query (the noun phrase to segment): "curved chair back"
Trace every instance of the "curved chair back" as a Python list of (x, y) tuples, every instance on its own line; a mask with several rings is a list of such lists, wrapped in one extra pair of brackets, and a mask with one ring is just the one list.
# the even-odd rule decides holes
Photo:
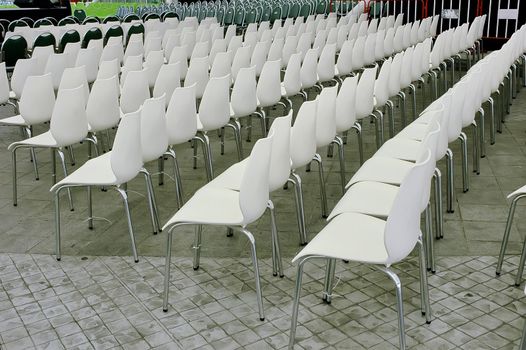
[(63, 73), (60, 81), (59, 90), (64, 89), (72, 89), (82, 85), (83, 90), (85, 103), (87, 103), (90, 92), (86, 75), (85, 66), (80, 66), (78, 67), (66, 68)]
[(326, 44), (321, 52), (317, 66), (318, 81), (325, 82), (334, 79), (335, 73), (335, 65), (336, 47), (336, 43), (331, 44)]
[(84, 89), (81, 85), (75, 88), (59, 90), (57, 96), (50, 123), (50, 131), (57, 144), (62, 147), (71, 145), (80, 142), (87, 136), (88, 130), (88, 125), (86, 113), (86, 103), (84, 95)]
[(162, 50), (157, 51), (150, 51), (144, 62), (144, 68), (147, 72), (148, 83), (150, 88), (153, 89), (156, 80), (159, 72), (164, 63), (164, 54)]
[(142, 159), (141, 142), (141, 109), (137, 111), (124, 115), (117, 130), (110, 157), (111, 167), (118, 184), (122, 184), (127, 182), (136, 177), (143, 165)]
[[(234, 55), (233, 61), (232, 62), (231, 71), (233, 79), (236, 80), (237, 78), (238, 73), (241, 68), (246, 68), (250, 66), (251, 54), (251, 49), (249, 46), (246, 46), (238, 48)], [(228, 50), (229, 52), (230, 50), (230, 45)]]
[(430, 190), (428, 185), (429, 179), (427, 179), (426, 167), (431, 160), (431, 155), (429, 150), (426, 151), (425, 158), (418, 161), (405, 177), (396, 196), (385, 226), (384, 242), (388, 255), (387, 263), (391, 264), (399, 261), (406, 257), (414, 248), (420, 235), (420, 200), (422, 192)]
[(120, 103), (121, 109), (123, 113), (129, 113), (138, 110), (145, 100), (150, 99), (150, 92), (148, 82), (147, 73), (144, 69), (140, 71), (132, 71), (128, 72), (121, 91)]
[(352, 59), (352, 64), (354, 69), (359, 69), (363, 67), (364, 67), (365, 63), (364, 57), (366, 36), (360, 36), (355, 40), (353, 48)]
[(187, 46), (175, 46), (172, 50), (170, 55), (169, 62), (170, 64), (179, 62), (180, 72), (180, 77), (181, 79), (185, 79), (188, 71), (187, 50)]
[[(211, 63), (213, 64), (215, 62), (215, 58), (218, 53), (225, 52), (227, 51), (227, 43), (225, 39), (217, 39), (212, 42), (209, 55)], [(233, 56), (234, 52), (232, 52)]]
[(401, 27), (397, 27), (394, 34), (393, 45), (394, 52), (399, 52), (403, 51), (404, 47), (403, 36), (404, 38), (404, 26), (399, 26)]
[(153, 97), (159, 97), (165, 94), (166, 108), (169, 104), (174, 90), (180, 86), (180, 73), (179, 62), (175, 63), (165, 64), (161, 66), (156, 79), (153, 90)]
[(97, 79), (94, 83), (91, 90), (87, 104), (86, 110), (88, 123), (90, 127), (90, 131), (95, 132), (105, 130), (115, 126), (119, 123), (120, 116), (119, 101), (118, 76), (117, 75), (106, 79)]
[(119, 63), (123, 64), (122, 63), (124, 59), (124, 51), (122, 43), (118, 43), (114, 45), (107, 45), (103, 48), (100, 60), (103, 61), (113, 60), (113, 59), (117, 58)]
[(166, 114), (166, 128), (170, 145), (175, 145), (187, 142), (187, 141), (192, 139), (197, 133), (197, 118), (195, 88), (195, 84), (188, 87), (177, 87), (173, 93)]
[(50, 55), (45, 66), (44, 73), (51, 73), (53, 81), (53, 85), (56, 91), (58, 89), (61, 81), (64, 70), (72, 66), (71, 60), (69, 54), (61, 53), (63, 54), (54, 54)]
[(14, 67), (17, 61), (26, 57), (27, 53), (28, 46), (26, 40), (20, 35), (13, 35), (6, 39), (5, 40), (2, 45), (1, 50), (3, 56), (3, 60), (6, 64), (7, 67)]
[(317, 107), (318, 101), (317, 100), (307, 101), (302, 104), (298, 112), (293, 126), (291, 129), (291, 141), (290, 146), (291, 168), (294, 169), (304, 166), (310, 163), (316, 153), (316, 125)]
[(38, 46), (34, 48), (32, 54), (32, 58), (38, 58), (40, 63), (45, 67), (47, 63), (48, 58), (54, 53), (54, 46), (49, 45), (51, 46)]
[[(256, 66), (256, 76), (260, 77), (264, 64), (267, 60), (267, 56), (269, 51), (270, 46), (270, 42), (257, 42), (254, 47), (252, 53), (250, 62), (250, 66)], [(281, 59), (281, 54), (280, 56), (276, 59)]]
[(97, 51), (94, 49), (80, 49), (77, 56), (75, 64), (76, 67), (83, 66), (85, 67), (86, 78), (89, 83), (93, 83), (96, 80), (99, 68), (97, 56)]
[(249, 68), (241, 68), (238, 73), (238, 77), (235, 81), (232, 91), (231, 98), (231, 105), (234, 116), (236, 118), (247, 116), (255, 112), (257, 108), (257, 90), (255, 65)]
[(389, 95), (392, 96), (396, 95), (400, 90), (400, 76), (402, 67), (403, 53), (397, 53), (394, 57), (391, 64), (389, 78), (388, 82), (389, 90)]
[(89, 44), (85, 47), (90, 49), (94, 48), (97, 52), (97, 55), (99, 62), (102, 55), (103, 49), (103, 43), (102, 39), (94, 39), (89, 42)]
[(363, 57), (364, 65), (373, 65), (375, 62), (375, 50), (377, 33), (372, 33), (367, 35), (365, 41), (364, 46)]
[(49, 121), (52, 115), (55, 103), (55, 94), (51, 74), (47, 74), (39, 76), (33, 75), (26, 78), (24, 87), (20, 96), (19, 107), (20, 114), (24, 120), (29, 125), (39, 124)]
[(166, 125), (165, 108), (166, 104), (165, 99), (165, 94), (160, 97), (147, 99), (142, 106), (141, 111), (141, 143), (143, 162), (146, 163), (154, 160), (162, 156), (168, 150), (168, 135), (166, 129)]
[(48, 32), (46, 32), (37, 36), (34, 42), (33, 43), (33, 49), (34, 47), (45, 46), (51, 46), (55, 47), (56, 43), (56, 40), (53, 34)]
[(260, 77), (258, 81), (257, 88), (257, 96), (260, 103), (260, 107), (266, 107), (274, 105), (280, 101), (281, 97), (281, 81), (280, 74), (281, 64), (279, 59), (275, 61), (267, 61), (263, 66)]
[(231, 50), (226, 52), (219, 52), (216, 54), (210, 70), (210, 77), (221, 77), (231, 73), (231, 69), (233, 57)]
[(411, 84), (412, 79), (411, 71), (412, 73), (413, 55), (413, 47), (409, 47), (404, 51), (402, 61), (402, 65), (400, 77), (400, 89), (401, 89), (405, 88)]
[(318, 48), (314, 48), (308, 50), (304, 57), (300, 72), (301, 76), (301, 80), (303, 88), (306, 89), (313, 87), (318, 81), (317, 70), (318, 52)]
[(209, 60), (208, 56), (204, 56), (206, 57), (196, 58), (191, 62), (184, 82), (184, 87), (196, 84), (196, 96), (198, 99), (203, 97), (204, 91), (206, 87), (209, 80)]
[(374, 102), (373, 98), (375, 81), (376, 75), (376, 67), (370, 68), (364, 70), (362, 74), (358, 83), (356, 94), (356, 102), (355, 106), (356, 114), (356, 118), (359, 120), (364, 118), (371, 114), (373, 110), (374, 106)]
[(301, 53), (296, 53), (291, 55), (285, 72), (283, 82), (283, 86), (285, 90), (286, 96), (290, 97), (297, 94), (301, 91), (302, 87), (301, 76)]
[(375, 60), (378, 61), (382, 60), (385, 56), (384, 44), (385, 36), (385, 30), (379, 30), (376, 34), (375, 45), (374, 52)]
[(10, 94), (9, 81), (7, 75), (6, 67), (5, 62), (1, 62), (0, 65), (0, 104), (3, 104), (9, 101)]
[(97, 75), (97, 79), (107, 79), (116, 76), (120, 73), (120, 66), (117, 59), (115, 59), (111, 61), (104, 61), (100, 62), (98, 69)]
[(356, 100), (356, 92), (358, 81), (358, 76), (347, 77), (343, 82), (337, 96), (336, 101), (335, 113), (336, 131), (340, 133), (347, 131), (355, 124), (356, 120), (355, 106)]
[(11, 89), (15, 94), (16, 98), (20, 98), (26, 80), (29, 76), (42, 74), (44, 72), (37, 72), (38, 65), (37, 62), (38, 60), (35, 58), (28, 58), (26, 59), (20, 59), (16, 62), (11, 79)]
[(210, 79), (205, 89), (199, 108), (199, 119), (203, 126), (204, 131), (219, 129), (227, 124), (230, 118), (230, 74), (222, 77)]
[(374, 95), (376, 99), (376, 106), (377, 108), (385, 105), (390, 96), (388, 82), (389, 84), (389, 77), (391, 70), (391, 66), (392, 58), (388, 58), (390, 59), (385, 60), (381, 67), (377, 78), (375, 82), (374, 91)]
[(317, 148), (328, 146), (334, 139), (336, 135), (336, 102), (338, 91), (338, 85), (330, 87), (327, 87), (322, 90), (318, 98), (316, 122), (316, 140)]
[[(284, 66), (288, 66), (288, 63), (291, 56), (295, 53), (296, 53), (296, 49), (298, 45), (298, 36), (294, 35), (295, 36), (286, 36), (284, 44), (282, 50), (282, 65)], [(301, 55), (300, 53), (300, 57), (301, 59)]]
[(290, 140), (292, 117), (292, 109), (287, 116), (276, 118), (273, 123), (269, 131), (269, 135), (273, 135), (272, 150), (270, 163), (269, 186), (269, 191), (271, 192), (281, 188), (285, 185), (289, 177), (291, 164), (290, 157)]
[(243, 175), (241, 182), (239, 194), (239, 203), (241, 211), (243, 215), (243, 226), (256, 220), (265, 212), (269, 198), (269, 183), (270, 163), (272, 148), (272, 142), (273, 136), (271, 133), (268, 137), (260, 139), (256, 142), (252, 151)]

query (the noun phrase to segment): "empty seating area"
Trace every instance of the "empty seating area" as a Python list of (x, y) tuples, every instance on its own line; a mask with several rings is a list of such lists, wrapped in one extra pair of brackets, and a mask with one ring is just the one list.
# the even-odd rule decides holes
[(260, 0), (256, 1), (217, 1), (119, 7), (116, 14), (102, 19), (78, 11), (60, 21), (23, 19), (3, 24), (0, 73), (1, 184), (0, 215), (2, 221), (0, 253), (0, 348), (5, 349), (441, 349), (526, 349), (524, 269), (526, 258), (524, 199), (525, 140), (526, 26), (519, 27), (499, 50), (484, 50), (486, 15), (476, 16), (471, 22), (445, 28), (438, 13), (412, 21), (403, 13), (391, 14), (361, 2)]

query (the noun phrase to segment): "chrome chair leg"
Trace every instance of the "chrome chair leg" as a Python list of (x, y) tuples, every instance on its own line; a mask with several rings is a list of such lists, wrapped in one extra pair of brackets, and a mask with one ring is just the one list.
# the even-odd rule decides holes
[(344, 149), (343, 140), (338, 136), (336, 136), (334, 140), (330, 143), (332, 144), (336, 144), (338, 148), (340, 167), (340, 174), (342, 190), (342, 194), (345, 194), (346, 178), (345, 172), (346, 172), (345, 166)]
[[(238, 159), (240, 162), (243, 158), (243, 153), (241, 141), (241, 133), (240, 135), (241, 126), (237, 120), (233, 120), (235, 121), (231, 121), (227, 124), (224, 126), (230, 128), (233, 130), (236, 144), (237, 147)], [(224, 146), (223, 139), (222, 141), (222, 147)]]
[(293, 350), (294, 345), (296, 332), (298, 315), (301, 292), (303, 273), (304, 264), (312, 257), (307, 256), (298, 262), (297, 273), (295, 287), (293, 298), (293, 305), (291, 319), (291, 327), (289, 335), (289, 344), (288, 348)]
[(454, 185), (454, 171), (453, 152), (448, 148), (446, 152), (446, 156), (447, 178), (447, 213), (453, 213), (454, 211), (453, 207), (455, 190)]
[(54, 195), (55, 221), (55, 248), (56, 260), (59, 261), (61, 260), (61, 241), (60, 218), (60, 199), (59, 195), (62, 188), (58, 188), (55, 193)]
[[(60, 149), (56, 149), (57, 154), (58, 154), (62, 164), (63, 174), (64, 172), (64, 177), (68, 177), (68, 173), (66, 165), (64, 153)], [(71, 192), (69, 188), (67, 188), (67, 193), (70, 206), (70, 211), (74, 211), (73, 202)]]
[(115, 187), (116, 191), (121, 195), (123, 202), (125, 210), (127, 221), (130, 238), (131, 242), (131, 246), (134, 260), (135, 264), (139, 262), (136, 245), (134, 233), (131, 218), (129, 206), (128, 202), (128, 198), (127, 194), (125, 190), (119, 187)]
[(485, 145), (485, 113), (483, 108), (481, 107), (478, 112), (479, 112), (479, 131), (480, 155), (479, 153), (480, 158), (484, 158), (486, 156)]
[(355, 129), (357, 134), (359, 151), (360, 165), (363, 165), (364, 161), (363, 143), (362, 130), (361, 125), (357, 122), (351, 127), (354, 129)]
[(462, 153), (461, 151), (462, 157), (462, 169), (463, 187), (463, 191), (464, 193), (468, 191), (469, 189), (468, 165), (468, 152), (467, 137), (465, 133), (461, 132), (460, 136), (459, 137), (461, 143)]
[(159, 222), (158, 215), (156, 207), (156, 203), (154, 202), (153, 189), (151, 185), (151, 177), (148, 171), (144, 168), (139, 171), (144, 175), (147, 193), (147, 199), (149, 208), (150, 218), (153, 234), (156, 235), (159, 231), (159, 226), (160, 228)]
[(427, 242), (428, 252), (427, 258), (428, 262), (427, 266), (427, 270), (435, 274), (436, 270), (434, 251), (434, 239), (432, 231), (432, 214), (429, 202), (425, 210), (425, 242)]
[(271, 227), (271, 235), (273, 258), (274, 265), (273, 268), (275, 269), (274, 276), (279, 275), (280, 278), (284, 277), (283, 269), (282, 264), (280, 245), (275, 214), (274, 204), (273, 204), (272, 200), (268, 200), (267, 207), (270, 211)]
[(93, 228), (93, 217), (92, 198), (92, 190), (91, 186), (87, 186), (87, 190), (88, 208), (88, 227), (91, 231)]
[(293, 171), (292, 170), (290, 177), (288, 181), (294, 184), (295, 190), (295, 196), (297, 219), (298, 223), (299, 233), (300, 245), (307, 245), (307, 237), (305, 221), (304, 204), (302, 188), (302, 184), (300, 176)]
[(410, 91), (412, 95), (412, 107), (413, 121), (416, 120), (417, 116), (416, 97), (416, 89), (415, 85), (411, 84), (409, 86)]
[(436, 231), (435, 229), (436, 234), (436, 238), (443, 238), (443, 219), (442, 196), (442, 176), (440, 170), (436, 167), (433, 176), (434, 186), (435, 194), (434, 192), (435, 206), (435, 213)]
[(324, 290), (322, 295), (322, 299), (328, 304), (330, 304), (332, 300), (332, 293), (334, 285), (333, 283), (334, 279), (336, 263), (336, 259), (332, 259), (328, 258), (327, 261), (326, 268), (326, 272), (324, 286)]
[(397, 96), (399, 97), (400, 108), (401, 112), (402, 127), (403, 129), (406, 125), (406, 96), (404, 92), (402, 91), (400, 91)]
[(386, 267), (377, 267), (382, 271), (387, 274), (390, 279), (394, 282), (396, 292), (397, 306), (398, 316), (399, 334), (400, 350), (406, 350), (405, 329), (404, 316), (403, 307), (402, 284), (399, 278), (390, 268)]
[(321, 202), (322, 200), (321, 206), (322, 204), (322, 217), (327, 219), (328, 215), (327, 202), (326, 192), (325, 181), (323, 166), (322, 160), (320, 155), (316, 153), (313, 159), (313, 160), (317, 162), (318, 164), (320, 188)]
[(515, 286), (520, 286), (523, 274), (524, 266), (524, 265), (526, 261), (526, 240), (525, 238), (523, 245), (522, 251), (519, 263), (517, 274), (515, 280)]
[(160, 157), (159, 157), (157, 162), (158, 164), (158, 171), (159, 175), (158, 178), (158, 185), (161, 186), (164, 184), (164, 155)]
[[(39, 176), (37, 160), (35, 149), (32, 146), (30, 149), (30, 155), (33, 165), (35, 176), (35, 180), (39, 181)], [(31, 127), (24, 128), (27, 138), (31, 138), (33, 133), (33, 128)]]
[[(420, 247), (419, 252), (419, 259), (420, 281), (422, 297), (423, 305), (421, 305), (422, 313), (425, 314), (426, 322), (428, 324), (430, 324), (432, 320), (432, 313), (430, 305), (429, 294), (429, 288), (426, 270), (425, 261), (425, 253), (423, 241), (421, 235), (418, 241)], [(429, 237), (432, 242), (433, 237)]]
[(394, 137), (395, 131), (394, 109), (394, 105), (392, 101), (391, 100), (387, 100), (385, 106), (388, 111), (388, 115), (389, 133), (389, 137), (392, 138)]
[[(379, 110), (377, 109), (372, 112), (371, 116), (374, 120), (375, 124), (376, 136), (376, 143), (378, 150), (384, 142), (384, 128), (383, 113)], [(378, 115), (375, 114), (378, 113)]]
[(511, 231), (513, 220), (516, 208), (518, 201), (526, 196), (526, 194), (520, 194), (515, 196), (511, 202), (509, 210), (505, 229), (502, 241), (496, 269), (496, 274), (498, 277), (501, 273), (504, 257), (506, 250), (509, 238)]
[(166, 155), (172, 158), (174, 170), (174, 175), (175, 183), (177, 206), (179, 210), (183, 205), (184, 201), (182, 200), (184, 199), (183, 194), (181, 177), (179, 168), (176, 155), (174, 150), (170, 148), (164, 155)]
[(202, 233), (203, 225), (196, 225), (195, 228), (195, 233), (193, 249), (194, 250), (193, 261), (193, 270), (197, 270), (199, 269), (200, 261), (200, 253), (202, 238)]
[(488, 100), (490, 107), (490, 123), (491, 121), (490, 128), (490, 145), (494, 145), (496, 141), (496, 127), (495, 122), (496, 124), (495, 116), (494, 105), (494, 101), (492, 97), (489, 97)]
[(479, 128), (475, 120), (472, 122), (473, 134), (473, 172), (475, 172), (478, 176), (480, 173), (480, 157), (481, 141), (479, 133)]
[(264, 322), (265, 317), (264, 313), (263, 304), (262, 294), (260, 282), (259, 268), (258, 263), (256, 249), (255, 240), (251, 232), (244, 228), (240, 228), (239, 230), (246, 235), (250, 243), (252, 260), (254, 271), (257, 302), (258, 303), (259, 319)]

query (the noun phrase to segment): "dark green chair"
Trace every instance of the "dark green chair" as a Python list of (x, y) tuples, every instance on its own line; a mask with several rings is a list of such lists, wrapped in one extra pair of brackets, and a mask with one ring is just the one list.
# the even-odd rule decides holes
[(294, 3), (290, 8), (288, 15), (289, 18), (295, 18), (299, 16), (300, 12), (300, 8), (301, 8), (299, 4), (298, 3)]
[(33, 44), (33, 47), (44, 46), (53, 46), (53, 48), (54, 48), (56, 44), (56, 40), (53, 34), (47, 32), (39, 35), (35, 40)]
[(85, 11), (86, 10), (80, 9), (75, 9), (73, 15), (74, 17), (78, 19), (81, 23), (86, 19), (87, 15)]
[(98, 28), (90, 28), (92, 29), (88, 30), (84, 36), (82, 43), (82, 48), (87, 48), (89, 41), (94, 40), (101, 39), (103, 38), (102, 31)]
[(29, 27), (34, 27), (34, 25), (35, 21), (32, 19), (28, 17), (23, 17), (19, 19), (27, 23)]
[(29, 27), (29, 26), (25, 21), (21, 20), (17, 20), (10, 22), (10, 23), (8, 27), (8, 31), (15, 31), (13, 30), (17, 27)]
[(53, 26), (53, 24), (50, 20), (46, 18), (41, 18), (43, 19), (39, 19), (36, 21), (35, 22), (33, 26), (34, 28), (38, 28), (42, 26)]
[(211, 18), (216, 17), (216, 14), (217, 12), (215, 7), (210, 7), (207, 11), (206, 17)]
[(161, 17), (164, 22), (166, 18), (179, 18), (179, 17), (176, 12), (172, 11), (167, 11), (163, 13)]
[(127, 33), (126, 43), (128, 43), (129, 39), (130, 39), (131, 35), (136, 34), (140, 34), (142, 33), (144, 37), (144, 35), (145, 29), (143, 24), (138, 22), (136, 23), (134, 23), (129, 29)]
[(58, 26), (64, 26), (68, 24), (76, 24), (76, 22), (73, 18), (69, 17), (64, 17), (66, 18), (63, 18), (58, 22)]
[(299, 16), (306, 18), (310, 15), (311, 10), (311, 6), (308, 4), (306, 3), (302, 5), (300, 11)]
[(160, 19), (160, 16), (158, 14), (154, 13), (147, 13), (142, 16), (142, 20), (145, 22), (151, 19)]
[(258, 6), (256, 9), (256, 22), (259, 23), (261, 22), (262, 15), (263, 9), (261, 6)]
[(70, 43), (80, 42), (81, 41), (80, 34), (75, 30), (69, 30), (65, 33), (64, 33), (60, 39), (59, 44), (59, 52), (63, 52), (67, 44)]
[(10, 21), (6, 19), (0, 19), (0, 29), (4, 34), (8, 31), (9, 27)]
[(257, 20), (257, 11), (254, 7), (253, 9), (249, 10), (245, 17), (244, 24), (245, 26), (251, 23), (255, 23)]
[(216, 17), (217, 21), (219, 24), (223, 24), (223, 21), (225, 16), (225, 12), (224, 8), (220, 7), (217, 11), (216, 13)]
[(27, 48), (28, 48), (26, 40), (22, 36), (18, 35), (13, 35), (4, 41), (1, 48), (2, 61), (6, 63), (7, 70), (12, 70), (14, 67), (18, 59), (22, 59), (27, 57)]
[(370, 18), (379, 18), (382, 11), (382, 4), (380, 3), (375, 3), (372, 3), (370, 7), (369, 14)]
[(327, 10), (328, 5), (326, 1), (322, 0), (320, 0), (317, 5), (316, 9), (316, 13), (319, 14), (325, 14)]
[(136, 20), (140, 20), (140, 17), (138, 15), (134, 14), (129, 14), (125, 16), (123, 22), (128, 23), (129, 23)]
[(272, 13), (272, 8), (269, 6), (265, 6), (263, 9), (261, 17), (261, 22), (266, 21), (270, 21), (270, 20)]
[(234, 8), (231, 7), (227, 9), (225, 15), (224, 14), (223, 24), (226, 25), (230, 25), (234, 23), (234, 17), (235, 13)]
[(45, 19), (49, 20), (53, 25), (57, 26), (58, 24), (57, 18), (56, 20), (54, 17), (46, 17)]
[(104, 41), (103, 44), (106, 45), (110, 37), (124, 37), (124, 35), (122, 27), (119, 25), (112, 25), (107, 31), (104, 37)]
[(119, 22), (120, 24), (120, 21), (118, 17), (114, 16), (108, 16), (104, 18), (103, 21), (104, 24), (111, 22)]
[(277, 6), (276, 6), (272, 8), (272, 12), (270, 18), (270, 22), (273, 23), (275, 22), (273, 21), (279, 20), (281, 19), (281, 15), (282, 11), (281, 12), (281, 7)]
[(243, 8), (238, 8), (235, 12), (234, 20), (234, 24), (235, 24), (238, 26), (243, 26), (244, 21), (245, 17), (245, 12)]
[(288, 17), (290, 9), (290, 7), (288, 3), (284, 3), (281, 7), (281, 17), (282, 19), (286, 19)]
[(87, 17), (82, 23), (82, 24), (93, 23), (100, 23), (100, 19), (98, 17), (90, 16), (91, 17)]

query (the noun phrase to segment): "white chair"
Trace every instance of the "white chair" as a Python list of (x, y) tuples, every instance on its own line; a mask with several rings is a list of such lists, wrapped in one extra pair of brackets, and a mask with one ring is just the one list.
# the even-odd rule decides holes
[[(86, 137), (88, 133), (88, 125), (86, 116), (83, 86), (72, 89), (59, 90), (56, 102), (54, 106), (50, 122), (50, 130), (36, 136), (10, 144), (8, 150), (12, 152), (13, 187), (13, 204), (17, 206), (17, 172), (16, 151), (21, 148), (46, 148), (52, 150), (52, 183), (56, 184), (56, 177), (55, 154), (58, 154), (62, 164), (64, 175), (68, 175), (64, 156), (63, 149), (85, 140), (91, 143), (91, 140)], [(68, 190), (68, 194), (70, 201), (70, 209), (73, 210), (73, 205), (70, 192)]]
[[(119, 94), (118, 77), (116, 75), (107, 79), (97, 79), (93, 84), (91, 92), (87, 101), (86, 111), (88, 124), (88, 129), (97, 148), (99, 144), (97, 137), (97, 133), (104, 131), (106, 131), (106, 140), (108, 147), (111, 147), (109, 138), (108, 129), (116, 127), (119, 123), (121, 115), (119, 105)], [(105, 151), (104, 145), (102, 143), (102, 150)]]
[(164, 94), (166, 97), (166, 107), (168, 107), (170, 101), (173, 93), (176, 88), (180, 87), (180, 63), (178, 62), (176, 63), (168, 64), (164, 64), (161, 66), (155, 82), (153, 90), (152, 97), (160, 97)]
[(120, 102), (121, 111), (125, 114), (127, 114), (138, 110), (145, 100), (150, 99), (150, 91), (147, 77), (146, 70), (142, 70), (138, 71), (130, 71), (127, 75), (126, 80), (125, 80), (121, 91)]
[(151, 90), (153, 91), (154, 86), (158, 76), (160, 70), (164, 63), (164, 55), (162, 51), (150, 51), (148, 55), (145, 59), (144, 68), (147, 72), (148, 83)]
[(262, 134), (265, 135), (266, 131), (266, 126), (265, 121), (261, 114), (257, 109), (258, 105), (257, 94), (256, 71), (256, 67), (253, 66), (249, 68), (241, 68), (238, 73), (238, 76), (234, 84), (231, 95), (231, 120), (228, 124), (236, 124), (231, 127), (241, 128), (239, 121), (240, 118), (249, 117), (247, 118), (249, 125), (247, 132), (247, 142), (251, 141), (252, 130), (251, 123), (251, 115), (258, 114), (261, 121)]
[(335, 118), (336, 126), (336, 131), (338, 135), (343, 135), (342, 139), (346, 144), (347, 135), (349, 130), (355, 129), (357, 134), (358, 139), (359, 155), (360, 165), (364, 163), (362, 132), (361, 125), (356, 120), (355, 104), (356, 102), (356, 92), (358, 81), (358, 77), (347, 77), (342, 83), (336, 99), (336, 114)]
[[(248, 46), (238, 48), (234, 55), (234, 57), (232, 61), (231, 72), (234, 82), (237, 78), (238, 73), (241, 68), (247, 68), (250, 66), (251, 54), (251, 48)], [(228, 51), (230, 51), (230, 47), (229, 49)]]
[(301, 95), (304, 101), (308, 100), (306, 92), (302, 90), (301, 71), (301, 53), (296, 53), (290, 56), (288, 64), (286, 68), (282, 84), (281, 85), (281, 91), (282, 97), (288, 104), (288, 109), (292, 110), (293, 107), (291, 98), (297, 95)]
[(331, 44), (326, 44), (321, 52), (317, 66), (318, 82), (319, 84), (323, 84), (325, 82), (333, 82), (338, 85), (338, 81), (334, 79), (335, 75), (335, 67), (336, 47), (336, 43)]
[[(256, 66), (256, 76), (259, 77), (263, 68), (264, 63), (267, 61), (267, 57), (269, 50), (270, 46), (270, 42), (257, 42), (254, 47), (252, 53), (250, 61), (250, 66)], [(281, 59), (281, 56), (277, 58), (277, 59)]]
[(107, 79), (117, 75), (117, 77), (120, 72), (120, 66), (117, 59), (115, 59), (111, 61), (106, 61), (100, 62), (98, 69), (97, 78), (98, 79)]
[(208, 55), (204, 57), (196, 58), (190, 62), (190, 65), (184, 81), (184, 86), (187, 87), (191, 85), (196, 84), (196, 95), (197, 99), (201, 99), (203, 96), (206, 87), (209, 80), (209, 60)]
[(193, 268), (197, 270), (199, 265), (201, 238), (203, 225), (217, 225), (226, 226), (241, 232), (249, 239), (255, 276), (256, 292), (260, 320), (264, 320), (264, 314), (257, 256), (254, 237), (251, 232), (247, 230), (246, 226), (260, 218), (266, 209), (269, 198), (269, 174), (272, 145), (272, 135), (266, 138), (258, 140), (255, 144), (242, 179), (239, 191), (212, 187), (203, 188), (195, 193), (193, 197), (164, 225), (163, 230), (167, 232), (165, 272), (163, 302), (163, 311), (168, 311), (170, 280), (171, 249), (174, 230), (178, 227), (184, 225), (196, 225), (194, 260)]
[(80, 66), (78, 67), (66, 68), (63, 73), (60, 81), (59, 90), (66, 89), (72, 89), (77, 87), (82, 86), (84, 95), (84, 99), (85, 103), (87, 103), (90, 92), (87, 79), (86, 73), (85, 66)]
[(173, 48), (168, 62), (171, 64), (171, 63), (175, 63), (179, 62), (180, 66), (180, 76), (181, 80), (185, 80), (188, 69), (187, 51), (187, 47), (185, 46), (175, 46)]
[(86, 73), (86, 77), (89, 84), (91, 84), (96, 80), (99, 68), (99, 63), (97, 57), (97, 53), (95, 49), (80, 49), (76, 57), (75, 66), (76, 67), (84, 66)]
[(110, 61), (116, 58), (120, 64), (124, 61), (124, 51), (122, 43), (117, 43), (119, 44), (111, 45), (106, 45), (103, 50), (100, 59), (102, 61)]
[(300, 72), (301, 78), (302, 87), (303, 91), (307, 92), (306, 90), (315, 86), (319, 91), (321, 86), (317, 85), (318, 81), (317, 71), (318, 53), (318, 48), (314, 48), (308, 50), (305, 55), (303, 61)]
[(268, 129), (267, 116), (266, 110), (272, 106), (281, 103), (286, 108), (285, 104), (281, 100), (281, 80), (280, 76), (281, 66), (280, 60), (275, 61), (267, 61), (263, 66), (257, 85), (257, 98), (259, 102), (258, 106), (261, 113), (262, 118), (267, 126), (266, 129)]
[(26, 59), (20, 59), (16, 62), (10, 81), (11, 90), (10, 94), (10, 98), (15, 100), (19, 99), (22, 93), (26, 79), (30, 76), (35, 75), (42, 75), (44, 71), (38, 72), (39, 65), (37, 58), (28, 58)]
[(93, 216), (91, 186), (114, 187), (123, 200), (131, 243), (134, 261), (138, 263), (138, 257), (128, 201), (128, 196), (124, 187), (126, 183), (136, 177), (142, 167), (141, 150), (140, 110), (133, 112), (124, 116), (119, 126), (111, 152), (87, 161), (84, 165), (55, 185), (49, 190), (53, 193), (55, 208), (55, 225), (56, 255), (57, 261), (61, 259), (60, 201), (60, 192), (64, 189), (68, 190), (72, 187), (87, 187), (88, 195), (88, 218), (89, 228), (93, 229)]
[(221, 77), (231, 73), (232, 62), (233, 60), (233, 55), (231, 51), (226, 52), (218, 52), (215, 56), (210, 71), (210, 78), (217, 77)]
[[(425, 160), (415, 165), (405, 178), (403, 183), (393, 202), (392, 210), (386, 220), (358, 213), (344, 213), (337, 216), (293, 259), (298, 265), (291, 324), (289, 348), (293, 348), (295, 339), (304, 264), (313, 258), (336, 259), (359, 262), (373, 265), (386, 274), (394, 283), (396, 291), (400, 348), (404, 350), (406, 346), (405, 335), (402, 290), (402, 284), (395, 272), (391, 269), (391, 265), (405, 259), (414, 248), (419, 243), (421, 280), (427, 279), (426, 275), (422, 268), (425, 264), (424, 257), (424, 250), (420, 228), (420, 200), (424, 191), (429, 192), (429, 180), (426, 176), (426, 165), (431, 161), (429, 151)], [(423, 300), (429, 301), (427, 282), (423, 282), (421, 291)]]
[(52, 78), (53, 82), (53, 86), (55, 90), (58, 90), (62, 75), (65, 69), (73, 66), (73, 63), (69, 62), (71, 61), (69, 54), (52, 54), (47, 61), (44, 71), (44, 74), (51, 73)]
[(375, 123), (376, 139), (377, 149), (383, 144), (384, 137), (383, 122), (383, 115), (377, 115), (373, 113), (374, 107), (374, 89), (376, 73), (376, 67), (374, 68), (366, 68), (361, 75), (356, 92), (356, 101), (355, 105), (356, 117), (358, 121), (370, 116), (374, 119)]

